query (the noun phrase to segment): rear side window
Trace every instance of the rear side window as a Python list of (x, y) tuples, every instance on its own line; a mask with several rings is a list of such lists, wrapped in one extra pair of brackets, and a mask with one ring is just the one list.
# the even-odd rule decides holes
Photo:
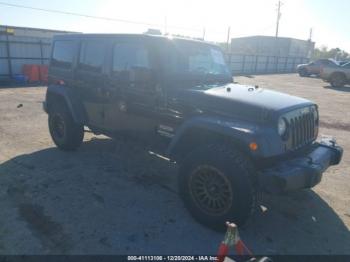
[(118, 74), (119, 73), (127, 71), (130, 71), (150, 69), (149, 54), (148, 50), (144, 44), (140, 43), (119, 43), (114, 46), (113, 59), (113, 72)]
[(326, 66), (335, 64), (331, 61), (329, 60), (325, 60), (323, 61), (322, 61), (321, 65), (326, 65)]
[(104, 62), (106, 47), (104, 43), (100, 41), (84, 41), (81, 46), (79, 62), (79, 68), (87, 71), (96, 72), (101, 72)]
[(74, 60), (74, 55), (77, 47), (76, 42), (67, 40), (63, 40), (61, 41), (57, 41), (54, 43), (54, 47), (52, 59), (52, 65), (57, 67), (66, 68), (68, 69), (71, 68)]

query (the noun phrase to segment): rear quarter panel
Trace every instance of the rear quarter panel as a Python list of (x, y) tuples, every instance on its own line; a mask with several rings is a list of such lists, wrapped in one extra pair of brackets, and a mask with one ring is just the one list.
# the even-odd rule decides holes
[(329, 67), (323, 67), (323, 69), (321, 71), (320, 77), (324, 80), (329, 81), (331, 76), (336, 70), (335, 68)]

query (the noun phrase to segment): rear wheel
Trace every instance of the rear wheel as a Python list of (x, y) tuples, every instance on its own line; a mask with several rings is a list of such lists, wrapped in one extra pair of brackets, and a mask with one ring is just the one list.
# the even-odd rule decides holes
[(55, 106), (49, 113), (48, 123), (49, 125), (49, 130), (52, 138), (54, 142), (60, 149), (68, 151), (76, 150), (81, 144), (83, 140), (84, 134), (84, 129), (83, 125), (76, 124), (73, 119), (70, 113), (66, 110), (65, 106)]
[(204, 225), (216, 230), (225, 230), (225, 222), (228, 221), (241, 225), (245, 223), (254, 209), (256, 200), (255, 187), (253, 181), (255, 174), (252, 165), (247, 157), (240, 152), (225, 146), (203, 146), (188, 155), (180, 167), (179, 182), (179, 190), (184, 202), (185, 206), (196, 220)]
[(331, 81), (330, 82), (332, 87), (343, 87), (346, 83), (346, 77), (342, 74), (335, 74), (331, 77)]

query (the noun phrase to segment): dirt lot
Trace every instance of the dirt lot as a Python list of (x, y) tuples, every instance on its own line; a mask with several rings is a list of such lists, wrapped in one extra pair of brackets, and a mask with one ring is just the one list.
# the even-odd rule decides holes
[[(200, 226), (188, 214), (178, 196), (176, 177), (177, 167), (150, 154), (143, 148), (130, 141), (115, 140), (87, 135), (81, 149), (74, 153), (64, 153), (55, 148), (49, 136), (46, 117), (41, 108), (46, 88), (0, 88), (0, 254), (171, 254), (208, 253), (215, 254), (223, 235)], [(236, 77), (237, 82), (253, 84), (308, 98), (318, 103), (322, 120), (320, 134), (334, 135), (345, 150), (343, 162), (327, 171), (321, 184), (312, 190), (308, 190), (282, 197), (263, 196), (261, 204), (266, 207), (258, 211), (246, 227), (241, 229), (241, 237), (256, 254), (350, 254), (350, 157), (350, 88), (333, 89), (319, 79), (299, 77), (295, 75), (267, 75), (252, 77)]]

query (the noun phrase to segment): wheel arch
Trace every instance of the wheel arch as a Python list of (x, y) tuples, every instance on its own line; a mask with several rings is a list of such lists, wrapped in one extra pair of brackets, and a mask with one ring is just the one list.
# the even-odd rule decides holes
[(252, 156), (252, 152), (249, 148), (249, 143), (254, 140), (256, 142), (255, 133), (252, 126), (247, 126), (243, 127), (241, 123), (235, 123), (236, 126), (231, 125), (234, 123), (225, 123), (221, 122), (216, 119), (204, 118), (199, 118), (188, 121), (181, 126), (175, 136), (172, 140), (167, 150), (167, 155), (176, 161), (182, 161), (186, 154), (192, 151), (197, 147), (204, 144), (208, 144), (219, 143), (232, 145), (234, 147), (249, 156)]
[(345, 81), (347, 79), (346, 74), (344, 72), (336, 71), (337, 72), (333, 72), (330, 77), (330, 79), (331, 79), (335, 76), (339, 75), (343, 77), (344, 77)]
[(54, 106), (65, 106), (71, 115), (74, 121), (79, 124), (85, 124), (87, 119), (85, 110), (83, 105), (81, 101), (74, 92), (67, 87), (63, 86), (52, 85), (48, 87), (46, 95), (46, 106), (48, 113), (52, 110)]

